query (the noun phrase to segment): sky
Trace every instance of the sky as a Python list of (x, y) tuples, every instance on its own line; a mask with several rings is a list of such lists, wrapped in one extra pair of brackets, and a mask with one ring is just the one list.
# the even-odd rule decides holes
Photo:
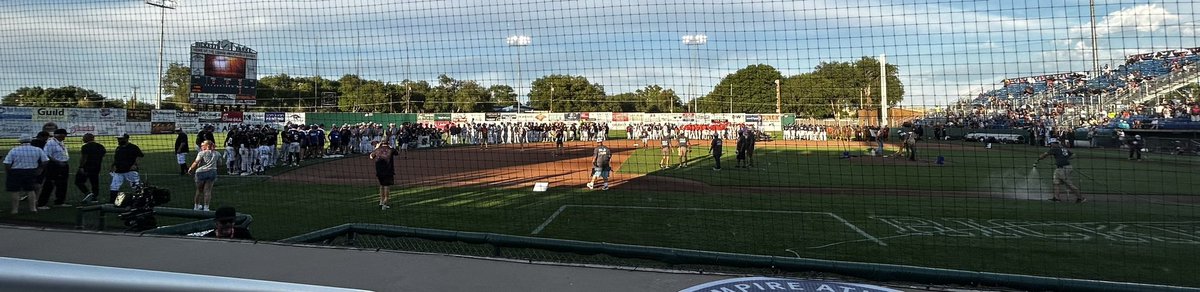
[[(609, 96), (655, 84), (675, 90), (685, 101), (708, 92), (725, 76), (751, 64), (771, 64), (786, 76), (810, 72), (821, 62), (855, 60), (861, 57), (885, 55), (888, 62), (897, 65), (906, 90), (904, 106), (938, 106), (997, 87), (1003, 78), (1092, 70), (1092, 45), (1088, 1), (858, 1), (846, 0), (664, 1), (642, 0), (579, 1), (534, 0), (530, 1), (234, 0), (179, 1), (174, 10), (166, 10), (135, 0), (64, 0), (60, 1), (5, 1), (0, 4), (0, 50), (0, 96), (25, 86), (82, 86), (113, 98), (126, 98), (138, 87), (140, 99), (156, 95), (161, 36), (164, 63), (186, 63), (191, 42), (227, 40), (258, 50), (258, 76), (285, 73), (294, 76), (318, 75), (335, 80), (346, 73), (391, 83), (407, 79), (434, 81), (442, 74), (487, 85), (508, 84), (524, 95), (535, 78), (552, 74), (580, 75), (604, 87)], [(1189, 1), (1096, 1), (1098, 62), (1117, 66), (1129, 54), (1198, 47), (1197, 5)], [(704, 45), (683, 45), (680, 37), (697, 33), (709, 36)], [(528, 46), (507, 46), (505, 37), (524, 34), (532, 39)]]

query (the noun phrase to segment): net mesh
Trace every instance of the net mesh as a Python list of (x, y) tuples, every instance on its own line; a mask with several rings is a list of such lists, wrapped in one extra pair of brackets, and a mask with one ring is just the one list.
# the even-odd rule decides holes
[[(129, 190), (129, 178), (173, 191), (172, 208), (234, 207), (255, 217), (253, 232), (259, 239), (276, 240), (344, 223), (369, 223), (748, 254), (783, 256), (1196, 287), (1200, 213), (1195, 171), (1200, 164), (1200, 77), (1195, 4), (1189, 1), (1005, 1), (690, 1), (682, 4), (647, 1), (127, 1), (80, 0), (63, 3), (7, 2), (0, 4), (0, 57), (8, 70), (0, 70), (0, 150), (14, 166), (3, 177), (10, 191), (38, 187), (33, 204), (50, 208), (32, 215), (28, 203), (3, 204), (0, 221), (27, 224), (73, 224), (75, 212), (54, 205), (74, 204), (92, 192), (103, 202), (111, 189)], [(551, 261), (654, 266), (637, 260), (516, 250), (360, 236), (354, 246)], [(22, 146), (22, 136), (51, 135), (30, 141), (51, 159), (42, 178), (31, 178), (38, 152)], [(211, 199), (195, 196), (197, 175), (216, 172)], [(201, 140), (213, 140), (213, 152), (199, 153)], [(67, 130), (62, 143), (52, 142), (55, 129)], [(115, 138), (129, 133), (128, 145)]]

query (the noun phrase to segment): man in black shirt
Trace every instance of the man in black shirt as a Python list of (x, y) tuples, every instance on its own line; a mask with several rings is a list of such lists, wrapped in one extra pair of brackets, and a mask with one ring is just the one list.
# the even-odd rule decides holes
[(114, 161), (110, 168), (112, 179), (110, 186), (109, 202), (113, 203), (122, 185), (127, 181), (133, 186), (140, 184), (140, 177), (138, 172), (140, 160), (145, 155), (138, 146), (129, 142), (129, 135), (123, 133), (117, 137), (118, 145), (115, 151), (114, 157)]
[(180, 170), (180, 176), (186, 176), (187, 164), (187, 160), (186, 156), (189, 151), (188, 141), (188, 137), (184, 132), (182, 128), (176, 128), (177, 137), (175, 141), (174, 147), (177, 160)]
[(96, 193), (100, 192), (98, 183), (99, 179), (99, 174), (106, 151), (105, 147), (101, 144), (94, 142), (94, 134), (88, 133), (81, 138), (84, 143), (81, 147), (81, 152), (78, 169), (75, 175), (75, 184), (82, 194), (85, 194), (83, 202), (94, 202)]

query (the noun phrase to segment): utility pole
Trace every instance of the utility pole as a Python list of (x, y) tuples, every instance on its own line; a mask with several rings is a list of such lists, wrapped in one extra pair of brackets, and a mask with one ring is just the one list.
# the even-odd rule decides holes
[(781, 114), (781, 80), (777, 79), (773, 82), (775, 82), (776, 96), (777, 99), (776, 104), (776, 112), (777, 114)]
[(155, 109), (161, 109), (163, 82), (163, 71), (165, 40), (165, 11), (168, 9), (174, 10), (177, 3), (175, 0), (146, 0), (145, 3), (149, 5), (159, 7), (160, 9), (160, 40), (158, 68), (158, 91), (155, 104)]

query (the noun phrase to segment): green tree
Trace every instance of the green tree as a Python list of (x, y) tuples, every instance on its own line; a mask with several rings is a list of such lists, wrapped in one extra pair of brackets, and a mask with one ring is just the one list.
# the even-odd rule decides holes
[(556, 112), (575, 112), (592, 111), (619, 110), (620, 106), (617, 102), (609, 102), (602, 86), (588, 82), (587, 77), (564, 75), (550, 75), (534, 80), (530, 93), (530, 107), (541, 110), (550, 110)]
[(110, 107), (120, 107), (124, 104), (116, 100), (108, 100), (102, 95), (92, 90), (87, 89), (75, 86), (65, 86), (56, 88), (28, 87), (19, 88), (13, 92), (4, 96), (1, 103), (6, 106), (51, 107), (82, 107), (87, 108)]
[(505, 85), (492, 85), (487, 90), (491, 96), (488, 111), (493, 111), (504, 107), (517, 106), (517, 95), (515, 91), (511, 86)]
[(405, 113), (414, 112), (423, 112), (428, 95), (432, 92), (432, 86), (426, 81), (420, 81), (404, 80), (397, 86), (397, 90), (401, 95), (401, 100), (397, 102), (401, 102), (404, 104), (399, 107), (403, 108)]
[(634, 91), (635, 100), (641, 101), (634, 104), (634, 111), (651, 113), (682, 112), (688, 110), (684, 106), (680, 99), (672, 89), (665, 89), (658, 85), (649, 85), (644, 88)]
[[(805, 73), (789, 77), (782, 82), (783, 111), (797, 113), (817, 118), (839, 117), (851, 110), (865, 108), (876, 108), (880, 78), (878, 61), (868, 56), (854, 62), (824, 62), (818, 65), (813, 72)], [(888, 103), (893, 106), (901, 101), (904, 91), (903, 85), (896, 75), (899, 69), (894, 65), (888, 65)]]
[(167, 109), (192, 110), (194, 109), (190, 101), (190, 92), (191, 72), (189, 67), (178, 63), (171, 63), (162, 78), (163, 93), (165, 96), (163, 97), (162, 108)]
[(728, 75), (707, 94), (696, 101), (700, 112), (725, 112), (729, 110), (729, 103), (732, 99), (734, 112), (759, 113), (774, 113), (776, 97), (775, 90), (775, 80), (783, 79), (782, 74), (772, 66), (761, 64), (748, 66)]

